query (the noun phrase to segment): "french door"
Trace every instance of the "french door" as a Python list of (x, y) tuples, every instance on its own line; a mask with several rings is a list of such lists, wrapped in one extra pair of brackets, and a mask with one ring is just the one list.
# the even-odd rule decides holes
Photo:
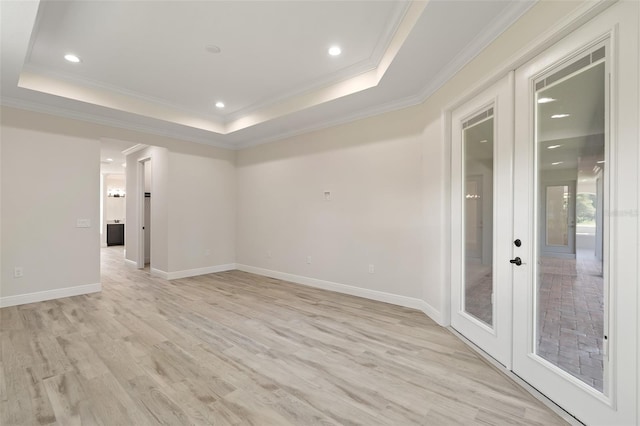
[(638, 380), (637, 348), (638, 324), (636, 313), (638, 306), (638, 217), (625, 217), (616, 212), (637, 210), (639, 189), (638, 160), (638, 2), (619, 2), (516, 71), (515, 99), (514, 212), (513, 235), (524, 243), (513, 251), (524, 263), (513, 267), (513, 371), (583, 422), (596, 425), (637, 424)]
[(452, 287), (452, 326), (506, 367), (511, 367), (511, 283), (512, 277), (510, 264), (500, 261), (510, 256), (510, 248), (500, 243), (511, 238), (512, 208), (513, 102), (513, 72), (452, 113), (452, 158), (459, 159), (452, 164), (452, 192), (458, 196), (452, 197), (452, 212), (463, 212), (452, 220), (452, 280), (459, 284)]
[(503, 80), (452, 112), (452, 255), (451, 326), (582, 422), (595, 425), (633, 425), (639, 422), (639, 280), (640, 241), (638, 207), (640, 199), (639, 82), (638, 74), (640, 2), (618, 2), (507, 76)]

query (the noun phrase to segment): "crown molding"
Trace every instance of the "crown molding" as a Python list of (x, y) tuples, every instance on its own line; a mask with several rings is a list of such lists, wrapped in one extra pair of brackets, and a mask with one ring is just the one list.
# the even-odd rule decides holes
[(371, 56), (371, 62), (377, 65), (381, 62), (384, 55), (388, 51), (393, 40), (407, 17), (408, 14), (412, 5), (416, 1), (411, 1), (407, 2), (398, 2), (394, 10), (392, 18), (388, 20), (388, 24), (384, 31), (381, 33), (375, 48)]
[[(514, 2), (492, 21), (491, 26), (471, 43), (444, 68), (437, 78), (414, 95), (359, 110), (345, 116), (271, 136), (238, 143), (213, 141), (209, 138), (187, 135), (183, 132), (156, 126), (138, 124), (125, 120), (109, 118), (97, 114), (93, 114), (7, 97), (0, 98), (1, 105), (59, 116), (129, 130), (187, 141), (232, 150), (236, 150), (285, 139), (385, 113), (421, 104), (430, 97), (510, 26), (533, 6), (536, 2)], [(476, 91), (490, 84), (500, 75), (522, 64), (548, 46), (615, 2), (604, 0), (593, 2), (585, 2), (551, 28), (541, 34), (511, 57), (495, 66), (488, 76), (480, 80), (472, 90)], [(502, 30), (499, 25), (506, 25)]]
[[(416, 94), (382, 104), (372, 106), (338, 118), (276, 135), (235, 144), (216, 144), (203, 138), (186, 138), (178, 134), (159, 133), (156, 129), (152, 129), (146, 126), (133, 125), (124, 121), (107, 119), (87, 114), (82, 114), (74, 112), (69, 117), (143, 132), (163, 135), (233, 150), (238, 150), (293, 137), (303, 134), (313, 132), (405, 108), (417, 105), (425, 101), (470, 61), (474, 58), (507, 28), (501, 29), (500, 25), (510, 25), (532, 7), (534, 3), (524, 2), (517, 2), (512, 4), (500, 15), (495, 18), (490, 27), (486, 30), (470, 44), (445, 67), (433, 81)], [(54, 114), (61, 115), (52, 110), (40, 111)], [(404, 12), (403, 19), (407, 12), (408, 8)], [(398, 30), (397, 26), (394, 31)]]
[(496, 39), (537, 3), (538, 0), (532, 1), (522, 1), (510, 2), (503, 12), (495, 17), (488, 27), (470, 43), (451, 61), (439, 72), (437, 76), (433, 79), (420, 91), (418, 96), (424, 102), (478, 55)]
[(143, 144), (137, 144), (133, 146), (122, 151), (122, 154), (126, 156), (134, 153), (140, 151), (149, 147), (149, 145)]
[[(82, 76), (49, 70), (30, 62), (34, 39), (31, 40), (26, 57), (27, 61), (21, 72), (18, 86), (29, 89), (89, 103), (101, 102), (97, 105), (158, 119), (223, 135), (257, 124), (276, 117), (310, 107), (309, 103), (311, 98), (321, 98), (325, 102), (335, 99), (328, 95), (336, 85), (352, 79), (363, 80), (359, 77), (368, 72), (375, 71), (388, 52), (389, 48), (399, 29), (412, 20), (409, 11), (422, 10), (421, 2), (396, 2), (391, 18), (387, 22), (369, 57), (356, 63), (328, 75), (322, 76), (283, 94), (263, 100), (231, 113), (223, 115), (214, 113), (206, 114), (169, 101), (87, 78)], [(306, 97), (310, 92), (323, 92), (328, 92), (320, 96), (316, 93)], [(352, 84), (356, 93), (361, 85)], [(40, 21), (42, 10), (36, 15)], [(260, 117), (268, 117), (265, 121)]]
[(420, 104), (424, 101), (419, 95), (413, 95), (381, 104), (375, 105), (371, 107), (359, 110), (351, 114), (345, 115), (333, 120), (324, 121), (318, 124), (305, 127), (279, 134), (275, 136), (258, 139), (253, 140), (249, 142), (241, 142), (235, 145), (237, 150), (248, 148), (268, 143), (286, 139), (304, 134), (322, 130), (390, 112), (406, 108)]
[(227, 124), (227, 133), (231, 133), (288, 115), (372, 88), (378, 85), (387, 71), (415, 25), (424, 11), (427, 4), (426, 2), (411, 2), (402, 20), (377, 67), (367, 72), (333, 84), (324, 88), (305, 93), (295, 98), (286, 99), (279, 103), (271, 105), (253, 114), (247, 115)]
[(43, 104), (10, 97), (0, 97), (0, 105), (8, 107), (52, 115), (115, 128), (133, 131), (191, 142), (232, 150), (236, 149), (234, 144), (224, 143), (212, 140), (208, 138), (203, 138), (187, 135), (182, 132), (167, 129), (163, 129), (159, 126), (150, 126), (132, 123), (125, 120), (110, 118), (100, 115), (76, 111), (60, 107)]
[(223, 119), (213, 111), (209, 116), (205, 115), (200, 112), (169, 101), (168, 100), (144, 94), (88, 78), (84, 76), (56, 71), (50, 70), (38, 65), (26, 61), (20, 73), (32, 73), (50, 79), (64, 82), (68, 84), (75, 85), (91, 90), (99, 90), (118, 94), (125, 97), (142, 101), (151, 104), (156, 105), (204, 120), (212, 121), (221, 126), (224, 125)]
[[(354, 64), (348, 67), (325, 76), (317, 78), (302, 86), (285, 92), (280, 95), (263, 100), (239, 109), (225, 116), (225, 123), (228, 124), (238, 120), (247, 115), (270, 107), (292, 98), (300, 97), (312, 92), (323, 89), (348, 80), (356, 78), (361, 75), (371, 71), (377, 70), (389, 48), (398, 31), (403, 25), (412, 5), (415, 1), (403, 3), (397, 2), (393, 15), (385, 29), (381, 34), (372, 53), (369, 58)], [(415, 20), (411, 26), (415, 25)]]
[(381, 114), (417, 105), (424, 102), (506, 30), (535, 4), (537, 1), (521, 1), (510, 3), (501, 14), (496, 16), (489, 26), (469, 44), (451, 61), (441, 71), (431, 82), (416, 94), (361, 110), (351, 114), (313, 126), (308, 126), (303, 129), (297, 129), (277, 136), (256, 140), (251, 142), (238, 144), (239, 149), (255, 146), (300, 135), (309, 132), (316, 131)]
[(200, 115), (195, 115), (183, 112), (170, 107), (130, 96), (124, 93), (98, 87), (92, 87), (73, 81), (65, 80), (40, 73), (27, 67), (20, 73), (17, 87), (63, 98), (99, 106), (158, 120), (219, 134), (226, 134), (224, 124), (212, 118), (205, 118)]
[[(204, 115), (159, 98), (152, 97), (76, 75), (52, 71), (28, 62), (21, 71), (18, 83), (19, 87), (143, 116), (221, 135), (225, 135), (355, 93), (378, 85), (382, 77), (426, 6), (426, 2), (413, 1), (396, 3), (393, 15), (380, 36), (370, 57), (351, 66), (321, 78), (276, 98), (269, 99), (224, 117)], [(33, 45), (28, 52), (30, 57)], [(122, 123), (116, 124), (121, 127)]]
[[(467, 46), (464, 51), (450, 62), (433, 82), (429, 84), (416, 94), (361, 110), (334, 120), (330, 120), (316, 125), (308, 126), (275, 136), (237, 144), (236, 149), (244, 149), (313, 132), (386, 113), (422, 104), (459, 71), (540, 0), (532, 2), (517, 2), (508, 7), (503, 13), (495, 18), (491, 26), (472, 43)], [(476, 93), (487, 87), (509, 71), (514, 69), (521, 65), (574, 29), (615, 3), (618, 0), (598, 0), (583, 4), (554, 26), (542, 34), (514, 55), (496, 66), (489, 76), (483, 79), (472, 89), (472, 93)], [(506, 25), (501, 31), (499, 25)], [(461, 102), (457, 99), (452, 105)], [(467, 99), (468, 94), (463, 97)]]

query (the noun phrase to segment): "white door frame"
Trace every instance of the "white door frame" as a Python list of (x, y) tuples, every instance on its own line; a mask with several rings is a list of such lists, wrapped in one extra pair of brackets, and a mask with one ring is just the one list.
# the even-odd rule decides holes
[(145, 164), (153, 160), (151, 156), (146, 156), (138, 159), (136, 163), (137, 167), (136, 174), (137, 178), (136, 185), (136, 194), (135, 192), (137, 210), (136, 214), (137, 218), (138, 234), (138, 254), (136, 262), (138, 269), (143, 269), (145, 266), (145, 230), (143, 229), (145, 210)]

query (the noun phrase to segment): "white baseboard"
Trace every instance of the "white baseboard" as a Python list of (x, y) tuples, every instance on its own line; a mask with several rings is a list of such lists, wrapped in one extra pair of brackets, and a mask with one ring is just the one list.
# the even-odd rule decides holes
[(44, 301), (68, 297), (93, 293), (101, 291), (101, 283), (97, 283), (64, 288), (55, 289), (32, 293), (16, 295), (12, 296), (0, 297), (0, 308)]
[(401, 306), (420, 310), (440, 325), (441, 319), (440, 312), (421, 299), (398, 295), (385, 292), (326, 281), (313, 278), (295, 275), (241, 264), (237, 264), (236, 269), (246, 272), (269, 277), (317, 288), (328, 290)]
[(124, 261), (125, 265), (132, 267), (137, 268), (137, 262), (130, 260), (125, 258)]
[(150, 268), (150, 272), (152, 276), (160, 278), (167, 280), (169, 279), (168, 276), (169, 274), (165, 271), (153, 268)]
[(171, 280), (190, 277), (207, 274), (228, 271), (236, 269), (236, 264), (225, 264), (221, 265), (216, 265), (207, 267), (185, 270), (168, 272), (157, 269), (152, 267), (150, 270), (152, 275), (166, 280)]
[(207, 267), (178, 271), (169, 272), (166, 279), (170, 280), (184, 278), (201, 275), (228, 271), (237, 269), (237, 265), (234, 263), (230, 264), (216, 265)]
[(439, 325), (443, 326), (444, 323), (441, 312), (423, 300), (420, 300), (422, 306), (417, 309), (419, 309)]

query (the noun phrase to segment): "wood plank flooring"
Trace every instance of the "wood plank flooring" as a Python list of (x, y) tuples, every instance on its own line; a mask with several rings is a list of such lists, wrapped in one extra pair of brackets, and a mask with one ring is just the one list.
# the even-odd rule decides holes
[(418, 311), (302, 286), (236, 271), (170, 281), (153, 278), (146, 272), (124, 267), (120, 247), (102, 249), (103, 293), (0, 309), (0, 425), (13, 425), (351, 425), (411, 425), (486, 424), (560, 425), (564, 421), (466, 347), (461, 341)]

